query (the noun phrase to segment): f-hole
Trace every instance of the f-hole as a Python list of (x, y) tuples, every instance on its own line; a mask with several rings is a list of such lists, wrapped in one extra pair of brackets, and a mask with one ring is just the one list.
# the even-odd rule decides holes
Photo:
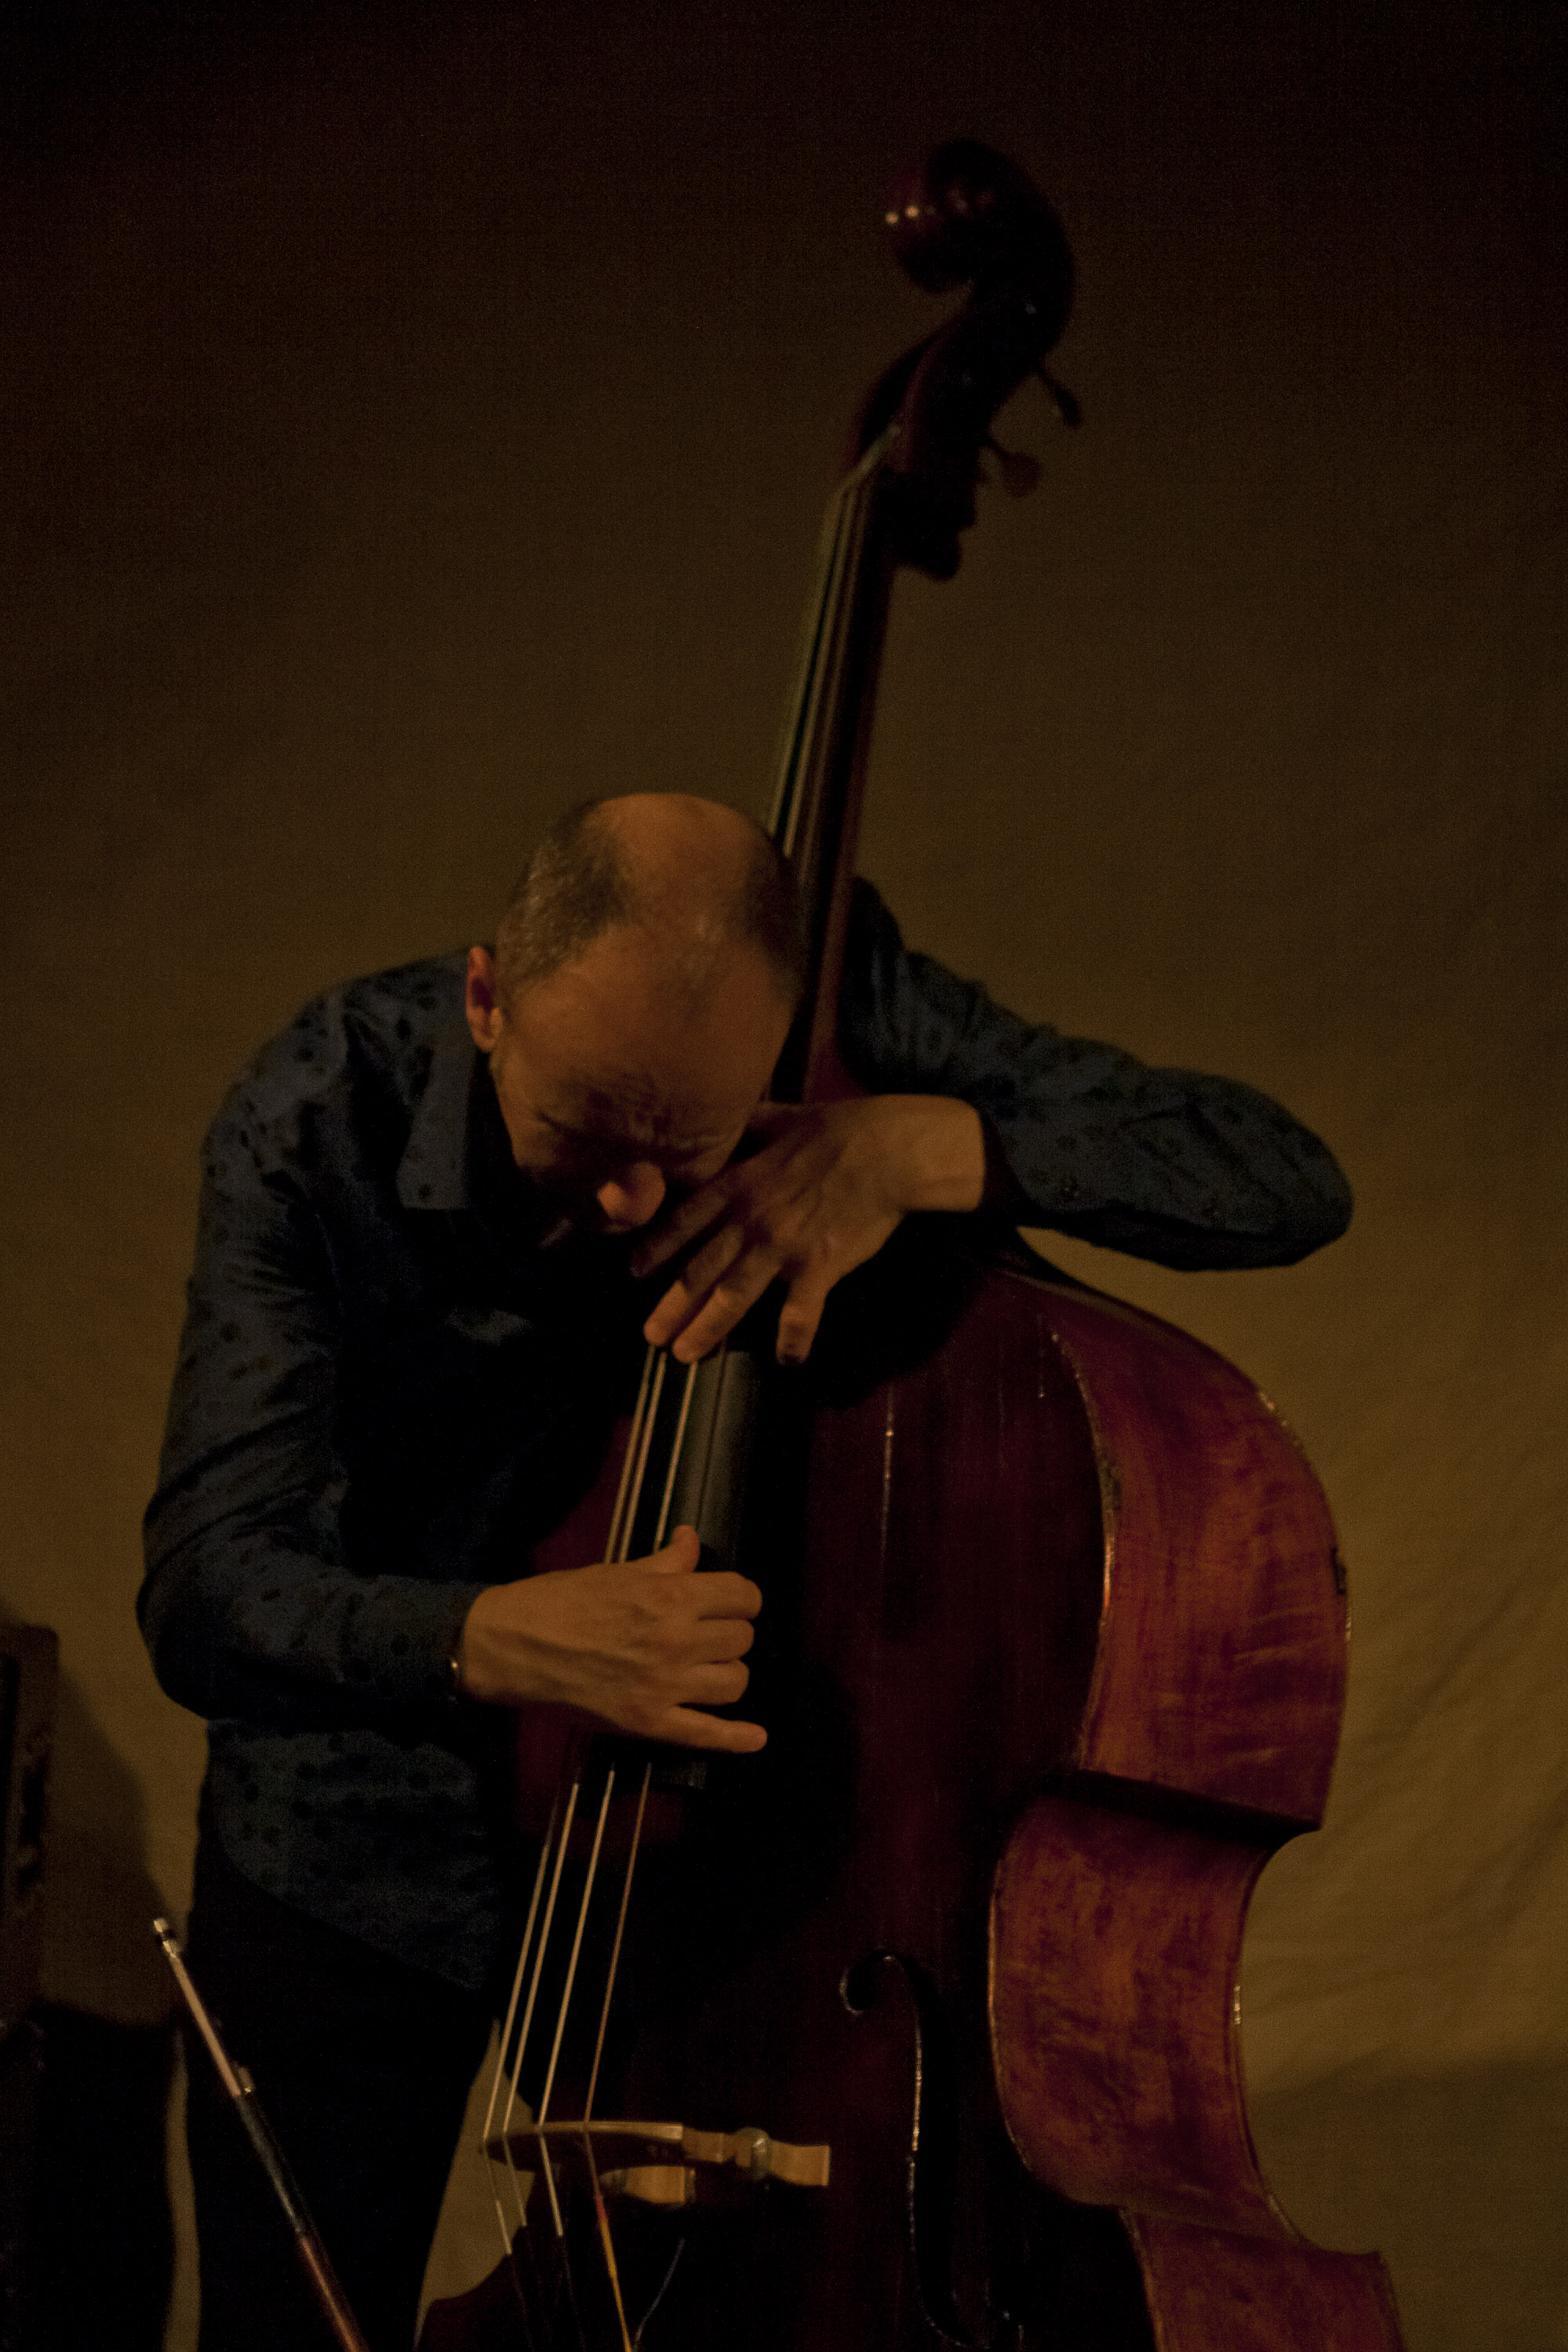
[(874, 2006), (888, 1971), (895, 1972), (905, 1989), (913, 2015), (913, 2078), (905, 2199), (907, 2238), (916, 2290), (927, 2323), (943, 2340), (965, 2352), (993, 2352), (992, 2339), (977, 2337), (965, 2324), (953, 2292), (952, 2256), (958, 2177), (959, 2129), (956, 2076), (951, 2030), (937, 1988), (922, 1964), (897, 1951), (883, 1949), (870, 1953), (845, 1973), (839, 1990), (847, 2009), (857, 2017)]

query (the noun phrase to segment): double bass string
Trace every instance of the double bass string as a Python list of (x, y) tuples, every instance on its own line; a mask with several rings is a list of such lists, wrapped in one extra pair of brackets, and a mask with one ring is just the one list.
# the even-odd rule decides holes
[(591, 2185), (597, 2223), (622, 2338), (623, 2352), (633, 2352), (627, 2324), (617, 2263), (590, 2130), (600, 2069), (617, 1978), (634, 1868), (638, 1853), (652, 1773), (651, 1759), (643, 1767), (604, 1991), (583, 2107), (583, 2150)]
[[(891, 426), (871, 446), (833, 495), (819, 550), (816, 593), (802, 645), (769, 830), (784, 853), (810, 867), (816, 845), (799, 837), (818, 796), (806, 789), (833, 737), (833, 717), (842, 695), (849, 655), (848, 628), (863, 566), (878, 477), (897, 432)], [(528, 2192), (513, 2152), (509, 2126), (520, 2105), (523, 2070), (532, 2041), (566, 1861), (584, 1790), (581, 1760), (575, 1753), (563, 1764), (529, 1903), (486, 2112), (485, 2141), (491, 2147), (503, 2079), (507, 2082), (499, 2136), (518, 2228), (528, 2227)], [(628, 1559), (650, 1478), (659, 1475), (662, 1490), (647, 1548), (656, 1550), (667, 1538), (699, 1370), (687, 1366), (668, 1451), (655, 1443), (672, 1360), (665, 1350), (649, 1349), (644, 1360), (605, 1548), (608, 1561)], [(632, 2352), (610, 2226), (590, 2127), (618, 1981), (652, 1777), (651, 1759), (642, 1772), (601, 2000), (582, 2115), (582, 2151), (623, 2352)], [(612, 1767), (599, 1796), (597, 1822), (559, 2003), (538, 2116), (530, 2119), (566, 2287), (577, 2318), (560, 2191), (546, 2131), (616, 1782)], [(494, 2198), (504, 2247), (511, 2252), (511, 2236), (501, 2196)]]
[[(555, 1923), (564, 1868), (583, 1790), (581, 1763), (569, 1757), (557, 1789), (536, 1872), (487, 2103), (484, 2134), (486, 2153), (491, 2149), (503, 2082), (507, 2085), (498, 2132), (518, 2229), (528, 2230), (528, 2195), (512, 2148), (509, 2126), (522, 2101), (521, 2080)], [(617, 1779), (613, 1765), (605, 1778), (537, 2117), (538, 2163), (579, 2339), (582, 2339), (560, 2196), (545, 2131)], [(642, 1774), (597, 2029), (582, 2122), (584, 2152), (600, 2240), (623, 2352), (633, 2352), (605, 2203), (588, 2128), (612, 2009), (652, 1773), (651, 1759)], [(649, 1349), (645, 1359), (605, 1549), (606, 1559), (623, 1562), (628, 1557), (650, 1470), (656, 1424), (670, 1360), (664, 1350)], [(695, 1382), (696, 1367), (686, 1370), (653, 1542), (654, 1549), (664, 1540)], [(511, 2231), (499, 2193), (494, 2200), (505, 2251), (512, 2253)]]
[(630, 1898), (633, 1867), (640, 1846), (646, 1803), (651, 1783), (652, 1760), (644, 1764), (639, 1792), (627, 1866), (623, 1876), (621, 1900), (584, 2105), (583, 2124), (591, 2121), (618, 1970)]
[[(538, 1912), (539, 1900), (550, 1864), (565, 1788), (565, 1770), (557, 1788), (538, 1861), (530, 1902), (520, 1943), (484, 2124), (483, 2141), (487, 2148), (495, 2127), (497, 2104), (507, 2070), (507, 2051), (513, 2047), (513, 2031)], [(639, 1459), (639, 1434), (644, 1428), (657, 1352), (650, 1348), (646, 1353), (612, 1514), (606, 1555), (609, 1559), (622, 1558), (628, 1494), (633, 1483), (633, 1467)], [(501, 2129), (504, 2135), (517, 2102), (524, 2034), (519, 2036)], [(526, 2213), (508, 2150), (507, 2158), (521, 2224), (526, 2227)], [(499, 2197), (496, 2206), (505, 2244), (509, 2247), (510, 2237)], [(640, 1454), (645, 1459), (645, 1442)]]
[[(523, 2058), (531, 2026), (572, 1826), (581, 1788), (580, 1770), (571, 1781), (554, 1860), (549, 1895), (533, 1959), (533, 1969), (511, 2077), (510, 2089), (502, 2125), (502, 2144), (516, 2183), (516, 2168), (512, 2161), (507, 2128), (518, 2096), (518, 2085)], [(558, 2237), (563, 2234), (560, 2211), (547, 2144), (539, 2139), (540, 2166)], [(519, 2210), (527, 2220), (519, 2191)]]
[(803, 764), (802, 745), (810, 740), (821, 670), (823, 629), (837, 602), (833, 590), (841, 570), (841, 552), (848, 497), (842, 488), (830, 502), (818, 551), (816, 588), (802, 638), (788, 719), (779, 753), (779, 781), (769, 824), (770, 834), (785, 856), (793, 854), (795, 824), (800, 804), (795, 786)]
[[(832, 730), (827, 720), (841, 695), (848, 650), (846, 626), (862, 567), (877, 478), (894, 436), (892, 427), (872, 445), (833, 499), (820, 551), (818, 593), (802, 648), (790, 725), (787, 730), (771, 831), (784, 852), (799, 856), (804, 845), (796, 837), (806, 800), (802, 787)], [(513, 2054), (501, 2136), (519, 2221), (526, 2226), (526, 2200), (506, 2129), (520, 2099), (520, 2083), (557, 1909), (557, 1898), (582, 1787), (580, 1766), (569, 1791), (558, 1791), (518, 1962), (486, 2125), (487, 2142), (525, 1975), (529, 1986)], [(604, 2257), (625, 2352), (632, 2352), (613, 2249), (589, 2128), (619, 1975), (632, 1885), (640, 1853), (652, 1769), (650, 1760), (642, 1775), (601, 2004), (582, 2121), (583, 2149)], [(606, 1546), (607, 1559), (626, 1560), (653, 1465), (658, 1420), (671, 1360), (664, 1349), (647, 1351)], [(564, 2221), (545, 2127), (572, 2000), (615, 1780), (612, 1769), (604, 1785), (536, 2123), (539, 2159), (555, 2232), (564, 2252)], [(698, 1374), (695, 1365), (686, 1367), (674, 1429), (669, 1442), (651, 1549), (665, 1542)], [(534, 1943), (534, 1928), (547, 1873), (550, 1888)], [(507, 2229), (497, 2199), (504, 2240)]]
[(788, 723), (780, 751), (779, 782), (768, 830), (783, 854), (795, 860), (800, 847), (796, 836), (804, 799), (800, 785), (818, 745), (825, 739), (821, 713), (841, 673), (845, 620), (852, 606), (871, 510), (873, 487), (895, 437), (897, 428), (892, 425), (870, 446), (831, 499), (819, 550), (817, 579), (802, 645)]
[[(647, 1474), (657, 1409), (670, 1360), (664, 1350), (650, 1350), (638, 1404), (643, 1422), (639, 1444), (635, 1421), (606, 1551), (612, 1559), (622, 1561), (629, 1556), (632, 1529)], [(555, 2022), (551, 2050), (537, 2122), (542, 2135), (574, 1990), (587, 1921), (596, 1885), (604, 1833), (616, 1781), (614, 1766), (606, 1774), (592, 1848), (586, 1872), (572, 1945)], [(612, 1997), (632, 1875), (635, 1870), (652, 1764), (645, 1767), (622, 1884), (621, 1902), (593, 2064), (596, 2078)], [(697, 1367), (687, 1367), (653, 1544), (655, 1549), (665, 1540), (675, 1482), (691, 1410)], [(514, 2099), (531, 2015), (531, 2002), (513, 2071)], [(557, 1882), (570, 1831), (564, 1831), (556, 1868)], [(536, 1981), (549, 1932), (548, 1917), (536, 1966)]]
[(650, 1349), (638, 1405), (641, 1429), (635, 1417), (628, 1448), (627, 1469), (623, 1471), (606, 1549), (607, 1559), (622, 1563), (628, 1558), (632, 1529), (640, 1504), (669, 1358), (665, 1350)]
[[(589, 2126), (616, 1982), (652, 1773), (651, 1760), (644, 1765), (626, 1862), (583, 2113), (583, 2150), (601, 2242), (624, 2352), (632, 2352), (612, 2236)], [(576, 1987), (586, 1926), (597, 1882), (605, 1830), (615, 1789), (616, 1772), (613, 1765), (607, 1770), (564, 1983), (537, 2120), (541, 2158), (559, 2237), (560, 2221), (546, 2131), (564, 2035)], [(648, 1471), (657, 1410), (669, 1360), (664, 1350), (651, 1351), (638, 1403), (645, 1411), (640, 1445), (629, 1445), (607, 1549), (612, 1558), (622, 1560), (629, 1556), (636, 1517)], [(652, 1546), (655, 1549), (666, 1540), (674, 1493), (695, 1388), (697, 1367), (687, 1366)]]
[(554, 2033), (537, 2116), (537, 2126), (542, 2136), (549, 2115), (572, 1992), (580, 1961), (586, 1922), (593, 1891), (607, 1818), (614, 1791), (616, 1773), (612, 1765), (606, 1774), (567, 1969), (566, 1979), (557, 2013)]
[[(562, 1996), (558, 2013), (555, 2033), (537, 2118), (541, 2158), (548, 2168), (548, 2142), (545, 2136), (559, 2055), (616, 1778), (613, 1766), (607, 1772)], [(599, 2234), (615, 2307), (623, 2352), (632, 2352), (612, 2240), (585, 2113), (583, 2140)], [(556, 2215), (558, 2241), (563, 2236), (553, 2185), (553, 2172), (547, 2169), (546, 2178), (551, 2184), (551, 2203)]]
[(665, 1541), (675, 1482), (696, 1382), (697, 1366), (695, 1362), (687, 1366), (676, 1428), (671, 1444), (669, 1464), (655, 1528), (652, 1538), (653, 1549), (658, 1549)]
[[(568, 1800), (569, 1759), (554, 1795), (518, 1953), (484, 2125), (485, 2143), (492, 2137), (502, 2083), (508, 2077), (507, 2053), (513, 2053), (507, 2099), (499, 2127), (505, 2135), (518, 2100), (520, 2071), (538, 1990), (539, 1965), (549, 1926), (548, 1914), (521, 2030), (514, 2044), (513, 2031), (531, 1951), (541, 1895), (553, 1859), (556, 1865), (551, 1884), (551, 1908), (561, 1866), (556, 1849), (563, 1803)], [(619, 1561), (626, 1557), (631, 1521), (635, 1516), (664, 1368), (663, 1351), (647, 1349), (606, 1544), (606, 1559)], [(571, 1786), (570, 1803), (575, 1809), (580, 1776)], [(560, 1856), (564, 1854), (570, 1822), (560, 1839)]]
[[(511, 2042), (528, 1955), (552, 1848), (562, 1793), (558, 1787), (540, 1853), (497, 2056), (482, 2134), (482, 2145), (488, 2150), (495, 2125), (497, 2105), (507, 2072), (507, 2053)], [(521, 2227), (527, 2227), (526, 2209), (508, 2147), (507, 2159)], [(504, 2248), (509, 2252), (512, 2238), (499, 2194), (494, 2200)], [(515, 2076), (501, 2129), (505, 2130), (516, 2095)]]
[(651, 1428), (650, 1392), (656, 1372), (662, 1382), (664, 1352), (649, 1347), (645, 1352), (641, 1380), (607, 1540), (606, 1555), (611, 1560), (624, 1559), (629, 1515), (627, 1508), (628, 1495), (632, 1484), (633, 1462), (637, 1455), (637, 1435), (647, 1415)]

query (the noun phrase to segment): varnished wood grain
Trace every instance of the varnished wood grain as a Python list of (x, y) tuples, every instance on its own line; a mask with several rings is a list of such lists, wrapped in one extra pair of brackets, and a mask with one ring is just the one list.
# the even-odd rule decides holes
[[(599, 2108), (832, 2147), (826, 2190), (760, 2189), (716, 2215), (631, 2217), (622, 2272), (633, 2299), (665, 2275), (676, 2226), (691, 2235), (644, 2339), (649, 2351), (929, 2352), (956, 2331), (1037, 2351), (1297, 2352), (1298, 2335), (1228, 2335), (1236, 2309), (1263, 2307), (1262, 2249), (1287, 2258), (1281, 2277), (1368, 2310), (1365, 2264), (1303, 2249), (1270, 2200), (1250, 2149), (1235, 2039), (1235, 1979), (1248, 1895), (1270, 1850), (1322, 1811), (1337, 1730), (1345, 1639), (1327, 1510), (1299, 1450), (1244, 1377), (1193, 1340), (1087, 1291), (944, 1250), (941, 1227), (910, 1230), (834, 1297), (809, 1373), (780, 1378), (768, 1402), (741, 1561), (766, 1593), (747, 1704), (770, 1728), (761, 1757), (710, 1759), (706, 1788), (684, 1801), (684, 1833), (643, 1862)], [(542, 1565), (595, 1557), (611, 1479), (538, 1555)], [(921, 2082), (918, 2262), (910, 2228), (917, 2011), (927, 2032)], [(584, 2064), (569, 2031), (555, 2114)], [(1345, 2352), (1389, 2352), (1389, 2333), (1344, 2336)]]
[(1386, 2272), (1376, 2254), (1344, 2255), (1301, 2243), (1284, 2246), (1139, 2218), (1132, 2225), (1132, 2235), (1159, 2322), (1158, 2352), (1390, 2352), (1400, 2345), (1397, 2315)]
[(1334, 1533), (1326, 1504), (1301, 1451), (1250, 1381), (1218, 1354), (1167, 1325), (1087, 1292), (1061, 1292), (1051, 1302), (1051, 1326), (1080, 1382), (1092, 1425), (1106, 1498), (1107, 1613), (1077, 1758), (1082, 1769), (1272, 1814), (1294, 1827), (1321, 1821), (1338, 1739), (1345, 1676), (1345, 1608), (1334, 1582)]
[(1009, 1841), (997, 1874), (992, 1928), (992, 2033), (1003, 2111), (1022, 2154), (1037, 2175), (1069, 2198), (1279, 2239), (1291, 2235), (1259, 2173), (1249, 2132), (1235, 2025), (1235, 1993), (1246, 1905), (1268, 1853), (1249, 1845), (1056, 1797), (1031, 1805)]

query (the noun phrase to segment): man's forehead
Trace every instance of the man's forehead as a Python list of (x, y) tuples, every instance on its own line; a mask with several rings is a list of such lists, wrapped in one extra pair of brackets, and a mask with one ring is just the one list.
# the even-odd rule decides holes
[(629, 1079), (625, 1087), (599, 1087), (591, 1085), (570, 1090), (570, 1099), (560, 1104), (561, 1116), (554, 1122), (593, 1141), (624, 1141), (694, 1150), (723, 1139), (751, 1104), (733, 1106), (692, 1105), (674, 1100), (647, 1080)]

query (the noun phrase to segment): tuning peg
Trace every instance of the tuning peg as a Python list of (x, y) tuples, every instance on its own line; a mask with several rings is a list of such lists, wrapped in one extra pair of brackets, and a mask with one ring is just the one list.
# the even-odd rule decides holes
[(1082, 411), (1075, 396), (1041, 365), (1035, 371), (1045, 390), (1061, 422), (1065, 427), (1075, 428), (1082, 424)]
[(1038, 485), (1040, 470), (1038, 461), (1027, 453), (1007, 451), (988, 433), (983, 445), (998, 460), (1002, 488), (1010, 498), (1020, 499), (1030, 494)]

